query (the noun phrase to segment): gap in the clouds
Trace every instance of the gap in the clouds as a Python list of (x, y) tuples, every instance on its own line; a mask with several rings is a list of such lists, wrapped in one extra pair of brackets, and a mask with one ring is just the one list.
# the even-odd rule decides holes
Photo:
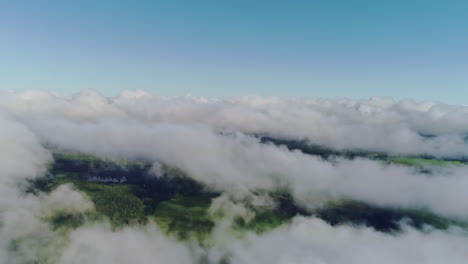
[[(77, 214), (58, 212), (53, 216), (45, 220), (56, 230), (74, 229), (89, 222), (111, 221), (115, 231), (125, 226), (140, 226), (154, 220), (166, 234), (184, 240), (195, 238), (200, 244), (207, 244), (217, 221), (209, 212), (213, 199), (220, 197), (222, 193), (211, 190), (202, 184), (194, 180), (181, 170), (163, 165), (158, 171), (159, 175), (155, 175), (151, 163), (144, 161), (109, 160), (77, 152), (55, 152), (46, 176), (30, 180), (30, 188), (26, 191), (37, 195), (43, 192), (50, 192), (64, 184), (71, 184), (90, 198), (95, 206), (95, 211)], [(362, 201), (355, 201), (347, 199), (332, 200), (316, 210), (308, 210), (297, 205), (292, 195), (286, 190), (267, 193), (273, 200), (276, 207), (257, 207), (247, 200), (239, 201), (255, 215), (248, 219), (240, 217), (235, 218), (231, 231), (241, 235), (246, 232), (264, 233), (290, 222), (290, 220), (299, 215), (320, 218), (332, 225), (347, 225), (366, 226), (382, 232), (398, 233), (403, 223), (422, 230), (427, 226), (438, 229), (446, 229), (451, 226), (468, 227), (465, 223), (438, 216), (432, 213), (418, 209), (381, 207)]]
[(272, 144), (278, 146), (284, 146), (291, 151), (296, 150), (300, 151), (305, 154), (317, 156), (321, 157), (322, 159), (331, 161), (335, 158), (353, 159), (358, 158), (362, 158), (379, 161), (385, 164), (393, 164), (407, 166), (419, 169), (418, 173), (431, 173), (434, 167), (459, 166), (468, 164), (468, 158), (464, 157), (460, 157), (456, 158), (452, 157), (446, 158), (438, 158), (434, 156), (426, 154), (404, 156), (382, 152), (364, 150), (352, 149), (337, 150), (322, 145), (310, 143), (308, 140), (301, 140), (287, 139), (269, 136), (259, 135), (254, 135), (259, 138), (261, 143), (268, 144)]
[(344, 223), (356, 225), (364, 225), (383, 232), (399, 232), (402, 222), (418, 229), (423, 229), (426, 225), (433, 228), (445, 230), (451, 226), (459, 226), (468, 227), (466, 223), (438, 216), (423, 210), (383, 207), (375, 206), (361, 201), (345, 200), (338, 200), (330, 202), (316, 212), (317, 216), (334, 226), (339, 225)]

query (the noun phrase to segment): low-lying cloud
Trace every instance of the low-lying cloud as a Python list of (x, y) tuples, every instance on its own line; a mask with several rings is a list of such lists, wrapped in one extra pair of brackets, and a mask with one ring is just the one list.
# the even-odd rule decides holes
[[(388, 264), (395, 263), (407, 264), (412, 263), (423, 263), (430, 264), (447, 263), (458, 264), (466, 263), (468, 256), (464, 246), (468, 241), (466, 235), (454, 230), (450, 232), (433, 231), (424, 233), (408, 228), (402, 235), (394, 236), (377, 232), (368, 228), (357, 228), (348, 226), (332, 227), (318, 219), (296, 218), (290, 226), (283, 227), (261, 236), (252, 234), (243, 240), (230, 241), (229, 252), (233, 263), (260, 263), (283, 264), (291, 263), (302, 264), (343, 264), (376, 263)], [(214, 252), (213, 258), (221, 254)]]
[(464, 120), (468, 110), (467, 106), (454, 106), (431, 102), (423, 102), (419, 103), (409, 100), (397, 102), (390, 98), (374, 98), (363, 100), (340, 99), (336, 100), (287, 98), (248, 96), (221, 100), (196, 97), (167, 97), (155, 96), (139, 91), (126, 91), (114, 98), (106, 98), (93, 91), (87, 91), (71, 96), (62, 96), (40, 91), (27, 91), (19, 93), (1, 93), (0, 105), (19, 116), (42, 115), (65, 118), (80, 122), (88, 122), (106, 117), (123, 118), (148, 123), (168, 122), (173, 123), (200, 123), (205, 124), (217, 130), (227, 129), (248, 133), (265, 134), (280, 137), (296, 139), (306, 139), (313, 143), (339, 149), (352, 149), (356, 148), (394, 153), (417, 154), (425, 153), (440, 156), (467, 156), (468, 150), (463, 137), (468, 131), (468, 126)]
[(154, 223), (143, 226), (113, 230), (105, 224), (88, 225), (78, 228), (65, 237), (42, 220), (55, 212), (83, 212), (94, 210), (92, 202), (70, 186), (63, 186), (48, 194), (32, 195), (21, 192), (20, 183), (25, 179), (44, 175), (52, 155), (44, 146), (93, 154), (102, 157), (145, 160), (181, 169), (190, 177), (204, 184), (207, 188), (224, 193), (223, 199), (238, 201), (247, 198), (268, 203), (259, 193), (288, 190), (299, 205), (312, 210), (331, 200), (346, 198), (388, 207), (423, 209), (463, 221), (468, 221), (468, 167), (452, 165), (428, 175), (403, 166), (390, 165), (377, 161), (359, 158), (351, 160), (339, 158), (329, 160), (270, 144), (265, 144), (253, 135), (266, 135), (278, 138), (302, 140), (336, 150), (355, 149), (383, 152), (389, 154), (419, 155), (423, 154), (448, 158), (462, 158), (468, 156), (468, 147), (465, 141), (468, 125), (464, 118), (468, 112), (468, 107), (446, 105), (433, 102), (394, 101), (390, 98), (374, 98), (367, 100), (340, 99), (336, 100), (248, 97), (221, 100), (195, 97), (160, 97), (137, 91), (126, 91), (113, 98), (107, 98), (89, 90), (69, 97), (40, 91), (27, 91), (15, 93), (0, 93), (0, 241), (0, 263), (26, 263), (39, 260), (49, 263), (198, 263), (202, 260), (220, 264), (226, 258), (235, 263), (466, 263), (468, 256), (462, 248), (468, 239), (463, 230), (421, 231), (407, 228), (399, 235), (384, 234), (365, 227), (333, 227), (317, 219), (297, 217), (292, 223), (262, 235), (248, 235), (246, 239), (229, 237), (211, 248), (203, 248), (191, 243), (178, 242), (162, 234)]

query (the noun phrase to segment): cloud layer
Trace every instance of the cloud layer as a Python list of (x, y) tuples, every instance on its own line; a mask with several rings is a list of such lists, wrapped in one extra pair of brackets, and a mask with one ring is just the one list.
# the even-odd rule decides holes
[[(231, 259), (231, 263), (376, 263), (465, 263), (468, 257), (460, 245), (466, 244), (467, 238), (462, 230), (436, 231), (419, 231), (408, 228), (400, 235), (383, 234), (367, 228), (333, 227), (315, 218), (297, 218), (289, 225), (263, 235), (250, 235), (243, 241), (226, 235), (225, 241), (209, 249), (178, 242), (164, 236), (154, 224), (114, 231), (105, 225), (88, 225), (77, 229), (64, 238), (42, 220), (57, 211), (82, 212), (93, 209), (92, 202), (69, 186), (63, 186), (49, 194), (34, 195), (21, 193), (19, 186), (22, 180), (44, 174), (51, 156), (45, 145), (112, 158), (141, 159), (181, 169), (208, 188), (223, 192), (225, 198), (239, 201), (247, 197), (262, 200), (257, 193), (288, 190), (297, 202), (306, 208), (313, 209), (331, 200), (348, 198), (388, 207), (423, 209), (468, 222), (468, 168), (461, 166), (446, 167), (430, 175), (417, 172), (410, 168), (364, 159), (349, 160), (342, 158), (328, 160), (262, 142), (252, 135), (261, 134), (279, 138), (303, 140), (337, 150), (356, 149), (408, 155), (426, 154), (446, 158), (462, 158), (468, 156), (468, 147), (465, 141), (468, 125), (464, 118), (468, 112), (468, 107), (446, 105), (433, 102), (394, 101), (388, 97), (357, 101), (346, 99), (335, 100), (247, 97), (233, 98), (224, 100), (189, 97), (170, 98), (151, 95), (141, 91), (126, 91), (114, 98), (107, 98), (89, 90), (69, 97), (40, 91), (27, 91), (15, 93), (0, 93), (0, 263), (20, 263), (45, 258), (55, 263), (195, 263), (204, 257), (216, 264), (223, 258)], [(17, 249), (12, 251), (12, 242)]]
[[(1, 93), (0, 105), (20, 116), (35, 114), (66, 118), (79, 122), (91, 121), (106, 117), (123, 118), (148, 123), (168, 122), (173, 123), (198, 123), (205, 124), (217, 130), (225, 129), (247, 133), (266, 134), (279, 137), (298, 139), (306, 139), (313, 143), (340, 149), (362, 149), (394, 153), (417, 154), (426, 153), (439, 156), (466, 156), (468, 152), (463, 136), (468, 130), (468, 126), (464, 118), (468, 111), (467, 106), (454, 106), (431, 102), (417, 103), (409, 100), (396, 102), (389, 98), (373, 98), (366, 100), (357, 100), (343, 99), (337, 100), (303, 99), (247, 96), (223, 100), (194, 97), (166, 97), (154, 96), (141, 91), (126, 91), (113, 98), (106, 98), (93, 91), (85, 91), (72, 96), (62, 96), (40, 91), (27, 91), (19, 93)], [(439, 136), (430, 139), (424, 136)]]

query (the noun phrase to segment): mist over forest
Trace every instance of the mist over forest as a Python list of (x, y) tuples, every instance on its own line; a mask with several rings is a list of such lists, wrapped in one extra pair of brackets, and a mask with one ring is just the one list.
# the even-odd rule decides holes
[(468, 137), (467, 106), (377, 97), (363, 100), (295, 98), (248, 96), (219, 99), (190, 96), (176, 97), (157, 96), (141, 91), (124, 91), (114, 97), (106, 97), (91, 89), (69, 96), (36, 90), (0, 93), (0, 263), (65, 263), (193, 263), (197, 264), (286, 263), (346, 264), (359, 263), (466, 263), (468, 259)]

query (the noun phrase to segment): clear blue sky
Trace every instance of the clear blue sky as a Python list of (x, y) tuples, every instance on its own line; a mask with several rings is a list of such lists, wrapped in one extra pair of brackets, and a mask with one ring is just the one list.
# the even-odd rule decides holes
[(66, 93), (76, 92), (83, 89), (95, 89), (106, 95), (113, 95), (124, 89), (141, 89), (162, 95), (178, 95), (189, 94), (214, 97), (223, 97), (245, 94), (321, 97), (349, 97), (392, 96), (399, 98), (429, 99), (458, 104), (468, 104), (468, 1), (464, 0), (385, 0), (313, 0), (305, 1), (285, 0), (281, 1), (245, 0), (160, 0), (96, 1), (0, 0), (0, 90), (43, 89)]

